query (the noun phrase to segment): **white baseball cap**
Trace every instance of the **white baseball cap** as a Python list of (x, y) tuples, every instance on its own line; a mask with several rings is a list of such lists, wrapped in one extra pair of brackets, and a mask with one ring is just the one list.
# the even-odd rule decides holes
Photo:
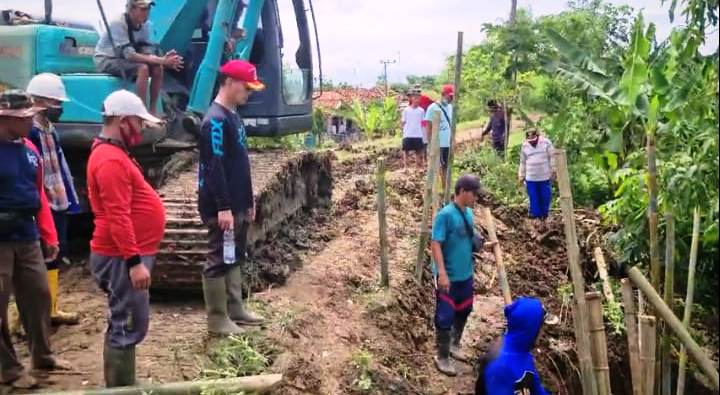
[(137, 116), (148, 122), (155, 124), (159, 124), (163, 121), (149, 113), (142, 101), (136, 94), (126, 90), (119, 90), (112, 93), (104, 100), (103, 107), (103, 116)]

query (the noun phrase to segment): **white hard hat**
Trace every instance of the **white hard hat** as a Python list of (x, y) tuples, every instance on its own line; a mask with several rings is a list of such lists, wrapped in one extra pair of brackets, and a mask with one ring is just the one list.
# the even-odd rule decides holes
[(33, 77), (30, 81), (27, 87), (26, 92), (32, 96), (52, 99), (64, 102), (70, 101), (68, 97), (67, 98), (65, 87), (61, 79), (58, 75), (50, 73), (42, 73)]
[(141, 99), (135, 94), (126, 90), (119, 90), (108, 95), (103, 104), (103, 115), (108, 116), (136, 116), (141, 118), (146, 121), (156, 124), (162, 123), (162, 121), (148, 112)]

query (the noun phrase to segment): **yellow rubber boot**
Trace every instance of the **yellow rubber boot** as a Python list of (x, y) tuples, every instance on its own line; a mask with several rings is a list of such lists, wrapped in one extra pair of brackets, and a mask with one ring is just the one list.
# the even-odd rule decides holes
[(14, 301), (9, 303), (8, 310), (8, 318), (9, 330), (11, 335), (23, 337), (25, 335), (23, 327), (22, 327), (18, 309), (16, 304)]
[(51, 299), (51, 325), (73, 325), (79, 323), (79, 318), (77, 313), (72, 313), (64, 312), (58, 309), (58, 295), (59, 273), (59, 269), (48, 270), (48, 282)]

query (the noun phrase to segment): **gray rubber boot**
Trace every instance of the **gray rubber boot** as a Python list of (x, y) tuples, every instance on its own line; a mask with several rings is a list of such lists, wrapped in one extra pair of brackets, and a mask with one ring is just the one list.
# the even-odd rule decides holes
[(436, 367), (440, 372), (449, 376), (456, 376), (457, 373), (454, 364), (450, 358), (451, 330), (437, 330), (436, 332), (438, 352), (434, 359)]
[(467, 362), (468, 360), (467, 356), (463, 352), (461, 346), (461, 342), (463, 334), (467, 321), (467, 317), (455, 319), (452, 331), (452, 337), (450, 347), (450, 356), (458, 361)]
[(107, 388), (118, 387), (132, 386), (136, 384), (135, 371), (135, 348), (134, 346), (123, 349), (113, 348), (105, 341), (103, 356), (104, 362), (104, 377)]
[(212, 334), (229, 335), (243, 333), (243, 330), (232, 321), (228, 316), (228, 300), (226, 290), (226, 277), (211, 278), (203, 277), (203, 290), (205, 302), (207, 318), (207, 324), (208, 332)]
[(242, 273), (240, 267), (235, 267), (226, 274), (226, 282), (228, 303), (227, 308), (230, 319), (238, 324), (254, 326), (261, 325), (265, 320), (264, 318), (246, 309), (244, 305), (242, 291)]

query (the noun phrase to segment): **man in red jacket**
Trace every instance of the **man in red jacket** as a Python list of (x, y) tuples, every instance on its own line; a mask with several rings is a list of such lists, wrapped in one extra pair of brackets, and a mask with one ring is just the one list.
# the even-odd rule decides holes
[(20, 318), (27, 334), (34, 369), (55, 370), (70, 370), (69, 364), (55, 357), (49, 344), (50, 314), (50, 296), (41, 242), (45, 249), (47, 259), (52, 260), (57, 256), (59, 249), (56, 231), (43, 185), (42, 162), (38, 151), (26, 137), (32, 126), (32, 118), (40, 109), (32, 106), (30, 97), (22, 91), (5, 91), (0, 96), (0, 157), (3, 161), (0, 167), (0, 382), (19, 389), (28, 389), (37, 386), (36, 380), (26, 372), (18, 360), (9, 334), (7, 309), (10, 295), (14, 288)]
[(161, 199), (145, 179), (139, 164), (130, 157), (128, 149), (141, 142), (143, 122), (159, 123), (161, 121), (149, 113), (138, 96), (126, 90), (120, 90), (109, 95), (104, 102), (104, 125), (101, 133), (93, 145), (87, 167), (88, 196), (93, 213), (95, 227), (90, 244), (91, 251), (90, 260), (91, 269), (98, 284), (108, 296), (110, 315), (104, 348), (104, 374), (107, 387), (127, 386), (135, 384), (135, 348), (146, 336), (149, 325), (149, 286), (156, 253), (164, 234), (165, 214)]

